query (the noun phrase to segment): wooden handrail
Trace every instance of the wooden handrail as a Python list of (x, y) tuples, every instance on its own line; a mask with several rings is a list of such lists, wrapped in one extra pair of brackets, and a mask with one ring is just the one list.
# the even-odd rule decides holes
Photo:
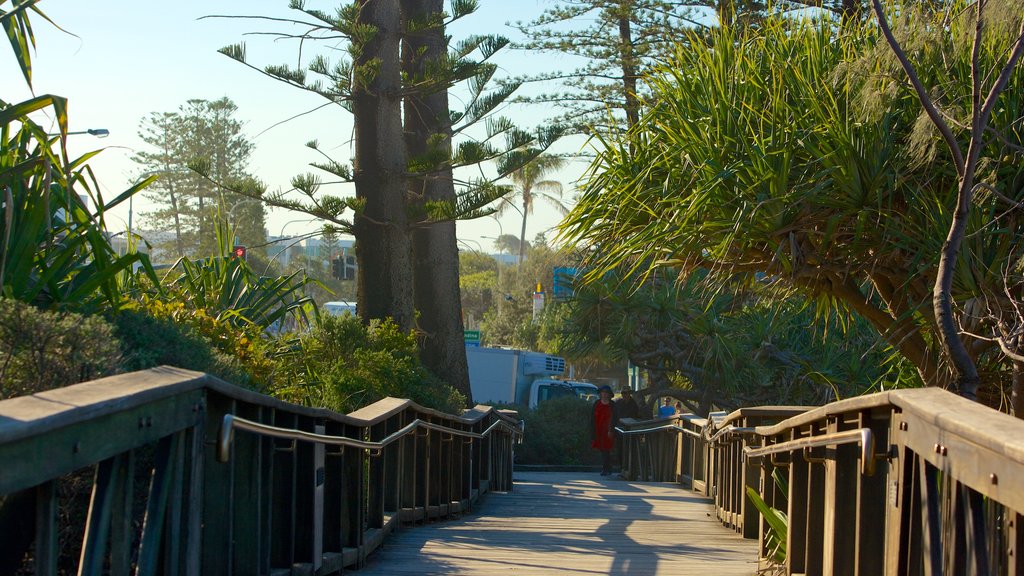
[(425, 429), (465, 438), (484, 439), (497, 429), (502, 428), (517, 438), (523, 435), (523, 426), (513, 426), (504, 420), (497, 420), (481, 433), (477, 433), (434, 424), (425, 420), (417, 419), (379, 441), (365, 441), (346, 437), (311, 433), (300, 430), (270, 426), (242, 418), (228, 413), (223, 420), (218, 437), (218, 461), (227, 463), (230, 459), (230, 450), (233, 439), (233, 430), (238, 429), (280, 439), (295, 440), (334, 446), (341, 446), (361, 449), (370, 452), (370, 456), (379, 456), (384, 448), (419, 429)]
[[(0, 402), (0, 513), (0, 573), (33, 568), (38, 575), (76, 569), (82, 574), (164, 572), (186, 574), (332, 574), (361, 563), (399, 523), (445, 518), (469, 511), (484, 493), (512, 489), (512, 460), (516, 438), (522, 433), (514, 413), (480, 405), (460, 415), (445, 414), (404, 399), (388, 398), (348, 415), (294, 405), (230, 385), (208, 375), (166, 366)], [(70, 531), (58, 521), (60, 485), (82, 486), (83, 472), (92, 475), (92, 495), (86, 524), (76, 541), (57, 541)], [(133, 517), (140, 468), (147, 469), (146, 511), (141, 536), (130, 528), (142, 519)], [(20, 566), (24, 552), (32, 546), (34, 566)], [(7, 538), (33, 524), (36, 530), (22, 538)], [(257, 432), (233, 437), (235, 428)]]
[[(786, 574), (914, 575), (919, 574), (1024, 574), (1024, 422), (937, 388), (889, 391), (840, 401), (818, 407), (755, 407), (710, 416), (702, 422), (700, 437), (668, 429), (657, 420), (630, 422), (623, 437), (625, 461), (642, 469), (625, 468), (626, 475), (677, 481), (713, 498), (717, 518), (745, 536), (762, 539), (760, 568), (772, 568), (767, 547), (768, 523), (761, 522), (746, 494), (753, 490), (770, 506), (783, 511), (788, 519), (786, 561), (781, 567)], [(654, 470), (675, 470), (669, 477), (660, 477)], [(772, 480), (778, 473), (788, 480), (782, 484)]]
[(759, 448), (748, 446), (743, 447), (744, 455), (748, 460), (801, 450), (806, 454), (811, 449), (819, 447), (837, 446), (851, 443), (858, 444), (861, 450), (861, 472), (868, 477), (875, 473), (875, 462), (876, 456), (874, 452), (875, 443), (873, 433), (870, 428), (861, 428), (859, 429), (797, 439), (769, 445)]

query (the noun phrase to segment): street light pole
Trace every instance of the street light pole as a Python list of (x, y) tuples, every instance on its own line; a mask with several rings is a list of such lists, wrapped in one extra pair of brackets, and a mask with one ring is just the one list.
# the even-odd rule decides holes
[[(302, 218), (288, 221), (282, 227), (279, 234), (279, 238), (275, 242), (284, 240), (284, 234), (285, 228), (289, 225), (293, 223), (300, 222), (310, 222), (315, 221), (320, 219), (316, 218), (310, 218), (300, 219)], [(276, 259), (289, 248), (291, 247), (291, 245), (287, 245), (277, 252), (271, 259), (271, 261)], [(282, 266), (286, 265), (283, 261)]]
[[(82, 135), (86, 134), (100, 138), (105, 138), (110, 135), (110, 130), (103, 128), (97, 128), (93, 129), (89, 129), (78, 131), (71, 131), (64, 133), (65, 136), (76, 135)], [(61, 136), (60, 132), (55, 134), (47, 134), (47, 136), (52, 137)]]

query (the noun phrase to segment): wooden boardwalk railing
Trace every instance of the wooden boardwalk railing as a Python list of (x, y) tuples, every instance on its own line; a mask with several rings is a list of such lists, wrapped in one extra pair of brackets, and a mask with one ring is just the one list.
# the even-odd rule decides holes
[[(511, 490), (513, 442), (519, 433), (518, 419), (483, 405), (458, 417), (426, 409), (406, 400), (388, 398), (349, 415), (299, 407), (235, 387), (210, 376), (172, 368), (158, 368), (0, 402), (0, 572), (51, 575), (76, 564), (78, 574), (331, 574), (362, 563), (398, 522), (442, 518), (467, 512), (487, 490)], [(66, 494), (91, 487), (88, 505), (77, 504)], [(68, 551), (80, 546), (80, 553), (68, 560)], [(88, 510), (86, 519), (67, 517)]]
[[(406, 400), (387, 399), (349, 415), (295, 406), (234, 387), (207, 375), (162, 367), (0, 402), (0, 572), (53, 575), (70, 567), (81, 574), (329, 574), (360, 565), (400, 522), (427, 521), (467, 513), (484, 492), (511, 490), (514, 443), (520, 431), (516, 417), (482, 406), (459, 417), (424, 409)], [(776, 573), (816, 575), (1024, 575), (1024, 422), (935, 388), (887, 392), (816, 407), (754, 407), (727, 414), (622, 423), (623, 475), (628, 480), (672, 482), (713, 500), (712, 517), (744, 537), (759, 539), (759, 567)], [(772, 560), (768, 527), (747, 496), (749, 489), (787, 516), (784, 561)], [(74, 497), (91, 490), (84, 503)], [(663, 553), (674, 544), (659, 542)]]
[[(727, 526), (747, 537), (760, 539), (761, 569), (808, 575), (1024, 575), (1024, 517), (1024, 422), (939, 389), (932, 388), (886, 392), (837, 402), (819, 408), (783, 407), (745, 408), (729, 414), (622, 423), (625, 477), (677, 482), (714, 500), (717, 517)], [(766, 542), (769, 528), (744, 493), (748, 487), (787, 516), (785, 562), (771, 562)]]

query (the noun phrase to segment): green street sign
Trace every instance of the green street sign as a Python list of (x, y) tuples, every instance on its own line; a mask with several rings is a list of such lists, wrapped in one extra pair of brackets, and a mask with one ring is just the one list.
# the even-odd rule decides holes
[(480, 340), (481, 334), (479, 330), (464, 330), (464, 342), (479, 342)]

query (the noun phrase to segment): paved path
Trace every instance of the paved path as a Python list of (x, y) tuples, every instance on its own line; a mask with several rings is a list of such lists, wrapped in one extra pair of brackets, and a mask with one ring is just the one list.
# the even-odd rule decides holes
[(756, 573), (757, 542), (743, 539), (711, 518), (711, 502), (672, 484), (634, 483), (590, 473), (515, 473), (515, 491), (507, 494), (489, 494), (473, 513), (456, 520), (406, 528), (388, 538), (383, 549), (371, 556), (359, 575), (532, 575), (579, 574), (705, 576), (750, 576)]

